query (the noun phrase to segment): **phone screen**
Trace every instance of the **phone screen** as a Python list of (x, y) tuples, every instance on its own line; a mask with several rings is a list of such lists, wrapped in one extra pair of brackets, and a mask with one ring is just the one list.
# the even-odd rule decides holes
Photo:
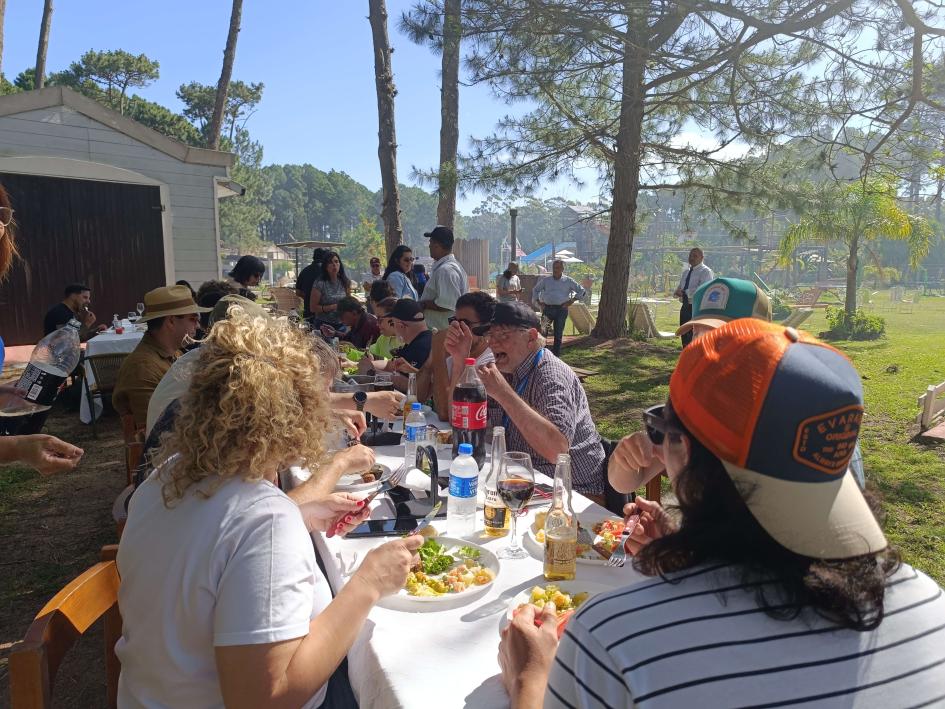
[(417, 527), (418, 521), (414, 518), (407, 518), (385, 519), (376, 519), (368, 520), (346, 534), (347, 538), (360, 537), (385, 536), (396, 536), (408, 533)]

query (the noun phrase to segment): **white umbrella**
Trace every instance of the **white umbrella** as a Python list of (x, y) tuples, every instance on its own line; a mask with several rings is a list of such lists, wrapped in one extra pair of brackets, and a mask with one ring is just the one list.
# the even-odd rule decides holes
[(559, 257), (570, 256), (574, 256), (574, 252), (564, 249), (556, 252), (556, 256)]

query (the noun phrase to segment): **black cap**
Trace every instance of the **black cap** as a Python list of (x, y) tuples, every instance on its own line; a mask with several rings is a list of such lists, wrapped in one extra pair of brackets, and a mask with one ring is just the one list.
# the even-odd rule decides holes
[(387, 317), (407, 322), (420, 322), (424, 321), (424, 313), (418, 302), (412, 299), (406, 298), (398, 300), (391, 311), (388, 313)]
[(432, 231), (424, 233), (424, 236), (439, 243), (448, 249), (452, 249), (454, 242), (453, 230), (446, 226), (440, 225), (436, 225)]
[(529, 306), (521, 302), (515, 301), (516, 302), (500, 303), (496, 304), (495, 311), (490, 324), (517, 327), (536, 328), (540, 328), (540, 321), (536, 312)]

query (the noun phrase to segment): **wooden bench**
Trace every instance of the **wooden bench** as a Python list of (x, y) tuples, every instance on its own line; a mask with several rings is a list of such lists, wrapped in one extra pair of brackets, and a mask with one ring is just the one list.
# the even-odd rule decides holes
[(925, 393), (918, 398), (920, 411), (917, 421), (920, 427), (921, 435), (945, 441), (945, 382), (942, 383), (928, 386)]
[(104, 618), (106, 693), (108, 707), (116, 707), (120, 665), (114, 650), (115, 644), (121, 636), (122, 624), (118, 606), (119, 577), (115, 560), (115, 547), (105, 547), (102, 551), (103, 560), (88, 569), (58, 592), (39, 612), (27, 630), (23, 640), (12, 647), (9, 659), (9, 669), (12, 709), (49, 709), (52, 705), (55, 677), (65, 655), (78, 639), (100, 618)]
[(649, 338), (656, 337), (662, 339), (673, 339), (676, 337), (675, 332), (667, 331), (660, 331), (656, 326), (653, 314), (650, 310), (648, 305), (639, 301), (633, 302), (629, 312), (628, 323), (631, 331), (641, 332), (643, 336)]

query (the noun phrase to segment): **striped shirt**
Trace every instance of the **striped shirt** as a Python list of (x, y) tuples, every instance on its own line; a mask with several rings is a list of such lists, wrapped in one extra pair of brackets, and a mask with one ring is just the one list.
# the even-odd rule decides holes
[(840, 629), (808, 610), (789, 622), (768, 617), (756, 604), (756, 593), (764, 586), (775, 599), (774, 586), (761, 582), (745, 584), (731, 567), (718, 564), (697, 567), (670, 575), (678, 584), (654, 577), (590, 600), (571, 620), (558, 649), (545, 696), (545, 707), (642, 707), (646, 709), (740, 707), (945, 707), (945, 601), (942, 590), (925, 575), (904, 564), (887, 582), (884, 620), (875, 631), (863, 632)]

